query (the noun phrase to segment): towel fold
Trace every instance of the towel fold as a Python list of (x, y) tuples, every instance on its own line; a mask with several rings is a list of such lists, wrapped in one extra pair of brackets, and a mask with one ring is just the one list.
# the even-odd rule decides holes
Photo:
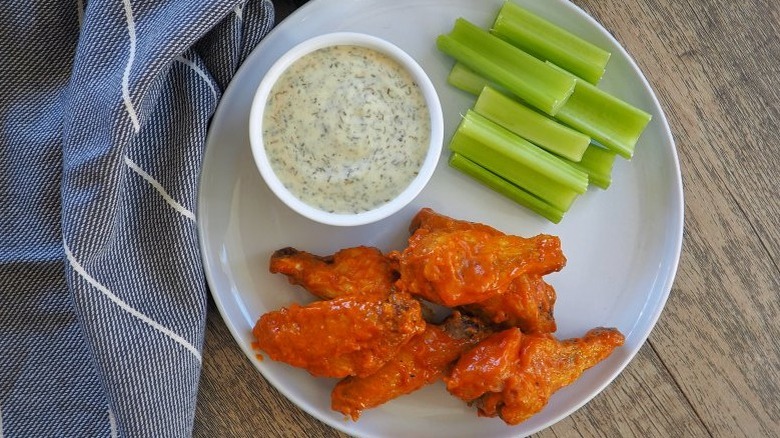
[(273, 25), (274, 9), (270, 0), (69, 0), (33, 0), (0, 4), (0, 437), (55, 436), (158, 437), (191, 435), (194, 417), (206, 315), (207, 292), (199, 249), (196, 214), (198, 183), (208, 124), (226, 86), (243, 60)]

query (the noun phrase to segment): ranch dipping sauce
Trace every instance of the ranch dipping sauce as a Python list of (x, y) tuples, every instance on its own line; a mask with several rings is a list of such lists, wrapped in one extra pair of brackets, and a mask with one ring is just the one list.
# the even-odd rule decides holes
[(265, 109), (262, 128), (266, 155), (277, 176), (287, 189), (302, 201), (317, 208), (334, 213), (358, 213), (375, 208), (391, 200), (403, 191), (416, 176), (425, 158), (430, 140), (430, 116), (423, 93), (408, 72), (394, 59), (373, 49), (350, 45), (340, 45), (323, 48), (307, 54), (290, 65), (271, 89)]

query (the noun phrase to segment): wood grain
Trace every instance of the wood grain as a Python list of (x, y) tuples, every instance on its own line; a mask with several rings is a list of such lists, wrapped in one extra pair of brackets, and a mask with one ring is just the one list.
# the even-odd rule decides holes
[[(669, 301), (651, 337), (623, 373), (602, 393), (568, 418), (539, 433), (538, 437), (666, 437), (670, 436), (759, 437), (780, 436), (780, 224), (780, 39), (780, 4), (773, 0), (726, 1), (706, 0), (575, 0), (577, 4), (601, 22), (630, 52), (655, 90), (669, 120), (677, 144), (685, 190), (685, 237), (679, 270)], [(201, 386), (194, 436), (344, 437), (298, 409), (267, 384), (244, 357), (215, 311), (209, 313)], [(276, 0), (280, 18), (295, 9), (302, 1)]]

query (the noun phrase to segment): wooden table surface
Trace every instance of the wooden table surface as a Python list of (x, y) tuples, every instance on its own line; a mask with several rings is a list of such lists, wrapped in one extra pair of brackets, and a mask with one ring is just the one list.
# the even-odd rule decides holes
[[(761, 437), (780, 436), (780, 212), (780, 3), (775, 0), (575, 0), (576, 4), (600, 21), (635, 58), (656, 92), (674, 133), (681, 164), (685, 196), (685, 232), (679, 270), (667, 304), (647, 342), (620, 376), (597, 397), (569, 417), (539, 433), (539, 437), (597, 436), (686, 437)], [(194, 431), (196, 437), (319, 437), (344, 436), (301, 411), (272, 388), (245, 358), (212, 305), (208, 318), (201, 384)], [(282, 18), (303, 1), (276, 0), (277, 14)]]

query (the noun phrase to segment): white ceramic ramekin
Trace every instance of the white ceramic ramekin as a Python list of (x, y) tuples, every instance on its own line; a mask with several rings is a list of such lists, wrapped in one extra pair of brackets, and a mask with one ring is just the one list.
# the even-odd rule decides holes
[[(388, 41), (366, 34), (347, 32), (339, 32), (316, 36), (293, 47), (274, 63), (259, 84), (252, 105), (249, 120), (249, 133), (252, 152), (259, 171), (268, 186), (277, 197), (293, 210), (310, 219), (321, 223), (338, 226), (353, 226), (366, 224), (378, 221), (387, 217), (398, 211), (411, 202), (424, 188), (432, 176), (436, 167), (442, 150), (443, 134), (443, 119), (440, 101), (434, 87), (426, 73), (414, 59), (401, 49)], [(371, 210), (353, 214), (327, 212), (305, 203), (288, 190), (276, 175), (265, 152), (263, 137), (263, 121), (266, 104), (270, 91), (282, 73), (294, 62), (303, 56), (319, 49), (338, 45), (354, 45), (369, 48), (385, 54), (395, 60), (408, 71), (421, 90), (426, 103), (430, 119), (430, 139), (426, 155), (417, 175), (394, 199)]]

